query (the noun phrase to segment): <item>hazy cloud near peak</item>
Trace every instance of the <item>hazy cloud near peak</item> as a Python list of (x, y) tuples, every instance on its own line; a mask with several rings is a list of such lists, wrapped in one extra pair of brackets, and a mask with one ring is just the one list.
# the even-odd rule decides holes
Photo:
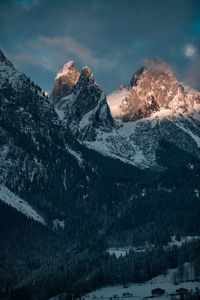
[(194, 56), (196, 53), (196, 48), (191, 44), (187, 44), (184, 48), (184, 52), (187, 57), (194, 57)]

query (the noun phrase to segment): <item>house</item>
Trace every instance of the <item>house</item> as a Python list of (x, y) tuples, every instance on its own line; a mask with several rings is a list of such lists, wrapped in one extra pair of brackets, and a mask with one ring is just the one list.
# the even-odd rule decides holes
[(176, 290), (176, 293), (180, 295), (184, 295), (189, 293), (189, 290), (184, 288), (180, 288)]
[(153, 289), (151, 292), (153, 297), (159, 297), (164, 295), (165, 294), (165, 290), (164, 290), (160, 288), (155, 288), (157, 289)]

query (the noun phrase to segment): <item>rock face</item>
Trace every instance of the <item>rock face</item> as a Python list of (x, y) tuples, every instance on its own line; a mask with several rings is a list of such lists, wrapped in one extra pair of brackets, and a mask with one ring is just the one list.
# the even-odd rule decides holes
[(79, 169), (79, 165), (75, 157), (66, 148), (71, 136), (62, 125), (55, 111), (53, 106), (43, 94), (40, 88), (32, 82), (24, 75), (17, 72), (13, 66), (5, 57), (0, 51), (0, 184), (7, 186), (12, 191), (34, 206), (47, 216), (55, 199), (54, 196), (58, 187), (60, 191), (57, 199), (57, 203), (63, 199), (67, 188), (71, 181), (71, 177), (77, 177), (74, 173), (76, 169)]
[[(104, 94), (94, 80), (94, 76), (88, 67), (83, 68), (80, 77), (69, 95), (59, 100), (55, 106), (44, 96), (40, 88), (24, 75), (19, 73), (0, 51), (0, 219), (1, 255), (0, 272), (3, 276), (0, 285), (1, 294), (8, 289), (9, 299), (13, 298), (11, 292), (17, 286), (23, 289), (15, 291), (17, 298), (24, 291), (24, 299), (30, 299), (33, 290), (37, 293), (32, 295), (34, 299), (47, 299), (54, 294), (52, 287), (55, 282), (59, 292), (66, 291), (66, 277), (69, 291), (80, 291), (87, 286), (89, 277), (94, 289), (98, 272), (108, 246), (125, 245), (143, 245), (147, 243), (166, 244), (178, 231), (186, 235), (199, 235), (200, 230), (199, 217), (199, 208), (200, 132), (200, 116), (196, 111), (174, 118), (168, 108), (168, 115), (161, 110), (146, 118), (134, 121), (120, 122), (117, 127), (111, 116)], [(40, 224), (28, 219), (6, 203), (17, 200), (21, 207), (25, 200), (45, 222)], [(106, 272), (105, 278), (111, 278), (111, 284), (113, 279), (112, 274)], [(141, 170), (135, 166), (142, 168), (153, 167), (157, 169)], [(30, 289), (31, 294), (27, 294), (23, 287)], [(74, 279), (81, 278), (76, 287)], [(68, 129), (78, 138), (77, 142)], [(38, 290), (38, 286), (42, 286), (42, 293)], [(49, 277), (53, 285), (49, 284)], [(50, 289), (44, 290), (48, 285)]]
[(156, 59), (152, 58), (147, 61), (145, 65), (134, 74), (130, 82), (129, 87), (122, 86), (110, 95), (107, 100), (113, 116), (117, 119), (116, 123), (119, 124), (118, 129), (100, 137), (94, 142), (89, 143), (91, 147), (110, 156), (114, 155), (120, 159), (124, 159), (128, 162), (130, 162), (143, 168), (154, 167), (158, 167), (157, 152), (162, 141), (167, 141), (179, 147), (187, 152), (194, 153), (200, 158), (200, 118), (199, 114), (200, 108), (200, 92), (192, 89), (179, 82), (166, 65), (166, 64)]
[(177, 80), (165, 63), (155, 58), (150, 58), (143, 67), (138, 70), (132, 77), (128, 91), (121, 99), (121, 104), (119, 110), (119, 115), (122, 121), (131, 121), (149, 117), (153, 113), (162, 109), (168, 109), (172, 110), (172, 113), (185, 112), (191, 109), (195, 103), (200, 103), (200, 93), (191, 89), (189, 89)]
[(57, 74), (54, 81), (54, 87), (52, 92), (50, 96), (50, 100), (54, 103), (52, 104), (57, 104), (58, 102), (61, 98), (70, 94), (74, 85), (75, 85), (80, 75), (76, 68), (74, 61), (69, 61), (68, 63), (64, 64)]
[(98, 130), (108, 132), (112, 131), (114, 124), (113, 118), (112, 118), (109, 107), (106, 101), (106, 98), (103, 92), (97, 84), (94, 79), (94, 77), (89, 67), (87, 66), (83, 68), (80, 76), (70, 95), (61, 99), (57, 104), (56, 107), (57, 112), (64, 122), (71, 130), (74, 136), (75, 136), (82, 140), (95, 140), (96, 135)]

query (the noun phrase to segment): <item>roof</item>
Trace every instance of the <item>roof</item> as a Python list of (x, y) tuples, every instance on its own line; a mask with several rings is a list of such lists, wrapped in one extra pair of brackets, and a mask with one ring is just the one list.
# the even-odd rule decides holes
[(184, 288), (180, 288), (175, 291), (178, 293), (185, 292), (189, 292), (189, 290)]
[(154, 289), (150, 292), (155, 293), (165, 293), (165, 290), (164, 290), (160, 288), (155, 288), (157, 289)]

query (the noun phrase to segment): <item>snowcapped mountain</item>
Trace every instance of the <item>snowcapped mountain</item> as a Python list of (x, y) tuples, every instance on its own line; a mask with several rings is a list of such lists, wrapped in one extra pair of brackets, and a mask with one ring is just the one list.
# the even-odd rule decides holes
[(177, 80), (165, 63), (155, 58), (150, 58), (143, 67), (138, 70), (132, 77), (127, 93), (121, 95), (121, 104), (119, 107), (118, 116), (121, 120), (126, 122), (145, 118), (151, 116), (151, 114), (160, 110), (166, 109), (170, 110), (170, 115), (177, 115), (180, 113), (185, 113), (191, 111), (195, 104), (200, 104), (200, 92), (190, 89), (183, 84), (177, 81)]
[(73, 88), (71, 94), (60, 99), (55, 106), (57, 112), (61, 119), (77, 139), (89, 147), (111, 157), (117, 158), (127, 163), (133, 164), (142, 168), (158, 167), (157, 152), (162, 141), (167, 141), (179, 147), (185, 151), (192, 153), (200, 158), (200, 92), (192, 89), (177, 81), (177, 80), (166, 64), (161, 61), (154, 58), (150, 58), (143, 67), (138, 70), (133, 76), (128, 87), (123, 85), (117, 90), (107, 97), (107, 101), (102, 91), (96, 83), (93, 75), (88, 67), (84, 67), (77, 83)]
[(55, 104), (63, 97), (69, 95), (71, 92), (73, 87), (76, 83), (80, 75), (76, 68), (74, 61), (69, 61), (68, 63), (64, 64), (57, 74), (54, 81), (54, 88), (50, 96), (50, 100)]
[[(68, 286), (75, 291), (77, 287), (75, 278), (81, 278), (80, 287), (87, 283), (90, 274), (87, 270), (100, 269), (106, 248), (127, 245), (143, 245), (147, 242), (154, 244), (168, 244), (170, 237), (180, 232), (184, 236), (198, 236), (200, 231), (199, 214), (199, 176), (200, 170), (199, 149), (200, 143), (198, 101), (191, 95), (199, 93), (184, 87), (185, 93), (191, 97), (192, 107), (177, 114), (172, 114), (172, 108), (159, 103), (159, 108), (153, 109), (150, 115), (141, 118), (120, 119), (114, 120), (112, 116), (104, 94), (94, 79), (93, 75), (88, 67), (84, 67), (77, 81), (69, 92), (54, 102), (45, 97), (40, 88), (24, 75), (17, 72), (11, 64), (0, 51), (0, 212), (1, 262), (0, 270), (6, 279), (0, 283), (1, 291), (6, 291), (9, 283), (11, 289), (24, 286), (41, 295), (39, 287), (44, 287), (42, 299), (47, 299), (52, 292), (45, 287), (53, 287), (49, 282), (49, 278), (58, 283), (58, 290), (62, 289), (66, 290), (66, 278), (69, 277)], [(128, 96), (134, 86), (122, 87), (114, 94), (119, 108), (120, 99)], [(70, 68), (71, 62), (60, 72), (59, 79)], [(115, 103), (111, 96), (108, 101), (111, 106)], [(102, 264), (106, 266), (111, 267), (106, 263)]]
[(89, 67), (85, 66), (82, 70), (79, 78), (70, 95), (61, 99), (55, 106), (57, 112), (60, 117), (67, 127), (69, 127), (74, 136), (81, 140), (94, 141), (98, 134), (98, 131), (103, 132), (111, 132), (115, 125), (112, 117), (110, 111), (108, 104), (107, 106), (106, 98), (103, 92), (97, 84), (94, 79), (94, 77)]
[(162, 141), (167, 141), (179, 147), (185, 151), (192, 153), (200, 158), (200, 117), (199, 113), (200, 109), (200, 92), (192, 89), (177, 81), (177, 80), (166, 64), (159, 60), (152, 58), (146, 62), (145, 66), (138, 70), (131, 79), (129, 87), (123, 86), (108, 96), (107, 101), (114, 119), (115, 117), (117, 125), (109, 132), (99, 132), (95, 140), (89, 142), (85, 141), (88, 147), (90, 147), (105, 154), (139, 166), (145, 168), (158, 166), (157, 156), (157, 152)]
[[(46, 216), (47, 215), (50, 222), (54, 218), (60, 218), (60, 216), (55, 214), (54, 216), (49, 213), (53, 202), (55, 207), (66, 198), (70, 199), (73, 195), (66, 195), (66, 191), (72, 183), (71, 178), (75, 179), (80, 176), (81, 170), (79, 155), (74, 148), (74, 142), (69, 132), (64, 128), (55, 111), (53, 106), (43, 94), (40, 88), (32, 82), (25, 76), (16, 71), (12, 64), (5, 57), (0, 51), (0, 151), (0, 184), (6, 187)], [(57, 194), (58, 189), (60, 190), (56, 204), (54, 195)]]

